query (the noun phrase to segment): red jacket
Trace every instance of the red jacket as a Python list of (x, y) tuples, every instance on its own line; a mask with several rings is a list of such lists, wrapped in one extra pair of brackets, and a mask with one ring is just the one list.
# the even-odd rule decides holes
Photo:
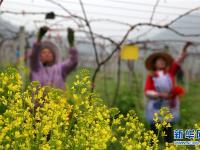
[[(171, 97), (172, 102), (171, 103), (171, 107), (175, 107), (175, 101), (174, 101), (176, 97), (176, 96), (181, 95), (185, 92), (184, 91), (181, 87), (176, 86), (175, 76), (177, 71), (178, 70), (180, 66), (175, 61), (170, 68), (166, 69), (164, 73), (169, 74), (170, 78), (171, 78), (173, 87), (172, 86)], [(145, 93), (147, 96), (147, 92), (150, 91), (155, 91), (153, 92), (157, 93), (154, 83), (153, 78), (154, 77), (158, 76), (157, 72), (155, 70), (153, 73), (148, 75), (146, 81), (145, 87), (144, 91), (145, 89)]]

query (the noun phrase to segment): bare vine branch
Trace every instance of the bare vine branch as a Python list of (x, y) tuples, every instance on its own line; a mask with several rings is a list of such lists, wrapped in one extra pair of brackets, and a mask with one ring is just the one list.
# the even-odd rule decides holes
[[(7, 14), (6, 13), (8, 14), (19, 15), (44, 15), (48, 13), (49, 12), (38, 12), (24, 11), (19, 12), (7, 10), (2, 10), (1, 9), (0, 14), (5, 14), (3, 13)], [(56, 17), (59, 17), (67, 19), (71, 19), (74, 17), (72, 16), (68, 16), (59, 14), (55, 14)]]
[(112, 103), (112, 107), (113, 106), (116, 104), (118, 96), (119, 96), (120, 85), (121, 81), (120, 83), (121, 79), (121, 59), (119, 55), (118, 56), (118, 60), (117, 65), (118, 63), (117, 68), (117, 83), (115, 91), (114, 96)]
[(176, 22), (182, 18), (190, 14), (195, 11), (200, 10), (200, 7), (195, 7), (197, 8), (194, 8), (190, 10), (179, 16), (173, 20), (168, 23), (167, 26), (169, 26)]
[[(57, 2), (53, 0), (45, 0), (52, 3), (63, 9), (64, 11), (68, 13), (69, 16), (71, 16), (73, 21), (79, 26), (81, 26), (81, 23), (76, 20), (77, 19), (80, 20), (85, 21), (85, 19), (80, 16), (76, 15), (72, 13), (67, 9), (60, 3)], [(73, 18), (77, 18), (75, 19)]]
[(152, 14), (150, 19), (150, 23), (152, 23), (156, 10), (157, 7), (160, 1), (161, 0), (157, 0), (153, 8)]
[[(185, 13), (179, 16), (170, 22), (164, 25), (161, 25), (152, 23), (155, 13), (157, 7), (159, 3), (159, 0), (157, 0), (156, 4), (154, 6), (152, 14), (149, 23), (139, 23), (132, 25), (131, 24), (115, 20), (109, 19), (94, 19), (88, 20), (87, 15), (85, 11), (84, 6), (81, 0), (79, 0), (84, 16), (84, 17), (73, 14), (60, 3), (59, 3), (54, 0), (46, 0), (58, 6), (64, 10), (68, 13), (68, 17), (72, 19), (78, 25), (79, 29), (76, 31), (80, 32), (84, 32), (91, 35), (92, 43), (95, 51), (95, 55), (97, 64), (97, 66), (92, 77), (92, 81), (93, 85), (94, 85), (96, 78), (96, 77), (102, 66), (106, 64), (118, 50), (120, 50), (121, 45), (126, 42), (127, 39), (130, 33), (139, 27), (146, 26), (153, 27), (151, 28), (165, 29), (170, 31), (182, 37), (199, 37), (200, 33), (190, 34), (186, 34), (179, 31), (170, 26), (172, 25), (172, 24), (195, 11), (199, 10), (200, 8), (200, 7), (197, 7), (188, 11)], [(123, 25), (128, 27), (127, 31), (126, 32), (119, 42), (116, 41), (109, 37), (107, 37), (103, 35), (98, 34), (92, 31), (91, 24), (91, 23), (96, 22), (103, 22), (103, 21), (107, 22), (111, 22), (117, 24)], [(111, 43), (115, 46), (111, 52), (105, 59), (100, 62), (98, 59), (98, 53), (96, 48), (95, 38), (98, 38), (103, 39), (110, 42)], [(81, 29), (80, 30), (80, 26), (83, 27), (81, 23), (82, 21), (85, 22), (87, 27), (88, 27), (89, 31)], [(26, 12), (26, 14), (34, 15), (39, 14), (46, 14), (46, 12)], [(154, 41), (136, 41), (132, 43), (143, 43), (152, 42)], [(14, 15), (15, 14), (24, 14), (21, 12), (13, 12)], [(12, 13), (12, 12), (5, 11), (1, 11), (1, 13)], [(67, 17), (62, 15), (58, 15), (58, 16), (66, 18)], [(94, 88), (93, 86), (92, 91)]]
[(131, 24), (123, 22), (117, 20), (109, 19), (92, 19), (88, 21), (92, 22), (90, 23), (95, 22), (109, 22), (118, 24), (131, 27)]
[(99, 61), (97, 48), (96, 45), (94, 36), (92, 30), (90, 23), (87, 17), (86, 11), (85, 10), (84, 5), (82, 1), (83, 0), (79, 0), (82, 10), (83, 14), (85, 19), (84, 19), (87, 26), (89, 30), (89, 32), (91, 36), (92, 44), (94, 49), (95, 55), (95, 57), (97, 65), (99, 65)]

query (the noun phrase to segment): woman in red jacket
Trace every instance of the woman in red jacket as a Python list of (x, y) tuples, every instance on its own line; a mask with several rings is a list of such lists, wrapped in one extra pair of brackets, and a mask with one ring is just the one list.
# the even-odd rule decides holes
[[(173, 124), (174, 123), (178, 120), (180, 115), (179, 110), (180, 105), (178, 97), (178, 94), (177, 89), (175, 83), (175, 76), (178, 69), (180, 65), (184, 60), (187, 55), (186, 51), (188, 47), (192, 43), (188, 42), (187, 42), (183, 49), (183, 50), (180, 56), (175, 60), (172, 57), (172, 56), (167, 53), (162, 52), (156, 53), (154, 53), (147, 58), (145, 63), (146, 67), (150, 72), (151, 73), (147, 76), (145, 88), (145, 94), (148, 98), (148, 100), (146, 110), (146, 118), (149, 123), (150, 123), (152, 131), (153, 129), (156, 134), (157, 132), (153, 119), (154, 117), (154, 113), (158, 113), (159, 110), (163, 107), (168, 107), (173, 116), (173, 119), (169, 121)], [(173, 131), (172, 127), (170, 128), (165, 129), (166, 137), (166, 142), (172, 142), (173, 140)]]

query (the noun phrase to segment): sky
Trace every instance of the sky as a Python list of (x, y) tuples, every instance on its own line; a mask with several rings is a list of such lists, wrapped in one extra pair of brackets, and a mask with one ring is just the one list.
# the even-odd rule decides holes
[[(155, 10), (155, 14), (152, 20), (152, 23), (163, 25), (169, 22), (178, 16), (184, 13), (193, 8), (200, 6), (200, 0), (140, 0), (82, 0), (89, 20), (104, 19), (110, 19), (131, 24), (135, 24), (141, 22), (149, 22), (156, 3), (158, 4)], [(1, 17), (6, 20), (18, 26), (25, 26), (26, 30), (37, 30), (40, 26), (45, 25), (51, 25), (53, 29), (57, 29), (54, 34), (63, 34), (67, 27), (71, 27), (75, 29), (78, 29), (77, 25), (70, 19), (66, 18), (60, 18), (58, 17), (54, 20), (45, 20), (45, 15), (26, 15), (26, 12), (48, 12), (52, 11), (57, 14), (62, 15), (67, 17), (69, 15), (63, 9), (53, 4), (47, 0), (4, 0), (4, 1), (1, 7), (1, 11), (5, 11), (24, 12), (24, 15), (2, 14)], [(128, 28), (128, 26), (115, 23), (107, 22), (103, 21), (99, 22), (94, 22), (91, 23), (92, 30), (96, 33), (104, 35), (116, 39), (120, 39), (124, 34)], [(72, 13), (84, 17), (78, 0), (57, 0), (57, 2), (61, 4)], [(184, 27), (187, 28), (199, 27), (200, 23), (200, 15), (193, 15), (192, 17), (196, 18), (197, 21), (194, 25), (189, 22), (185, 22)], [(140, 27), (135, 30), (130, 36), (135, 37), (140, 35), (148, 30), (148, 28)], [(79, 35), (82, 36), (81, 32)]]

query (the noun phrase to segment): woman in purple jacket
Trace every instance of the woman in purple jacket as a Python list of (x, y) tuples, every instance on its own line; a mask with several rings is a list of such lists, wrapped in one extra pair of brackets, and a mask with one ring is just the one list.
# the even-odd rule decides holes
[(30, 77), (31, 81), (39, 81), (42, 86), (50, 85), (51, 86), (58, 88), (65, 89), (65, 80), (68, 74), (77, 66), (78, 62), (78, 54), (77, 49), (73, 47), (74, 45), (74, 32), (72, 29), (68, 29), (68, 39), (70, 47), (69, 50), (69, 57), (65, 61), (61, 62), (58, 61), (58, 49), (54, 44), (49, 41), (43, 41), (42, 43), (42, 39), (45, 34), (48, 30), (48, 27), (41, 27), (39, 32), (37, 41), (33, 46), (33, 51), (30, 58), (30, 70), (31, 68)]

